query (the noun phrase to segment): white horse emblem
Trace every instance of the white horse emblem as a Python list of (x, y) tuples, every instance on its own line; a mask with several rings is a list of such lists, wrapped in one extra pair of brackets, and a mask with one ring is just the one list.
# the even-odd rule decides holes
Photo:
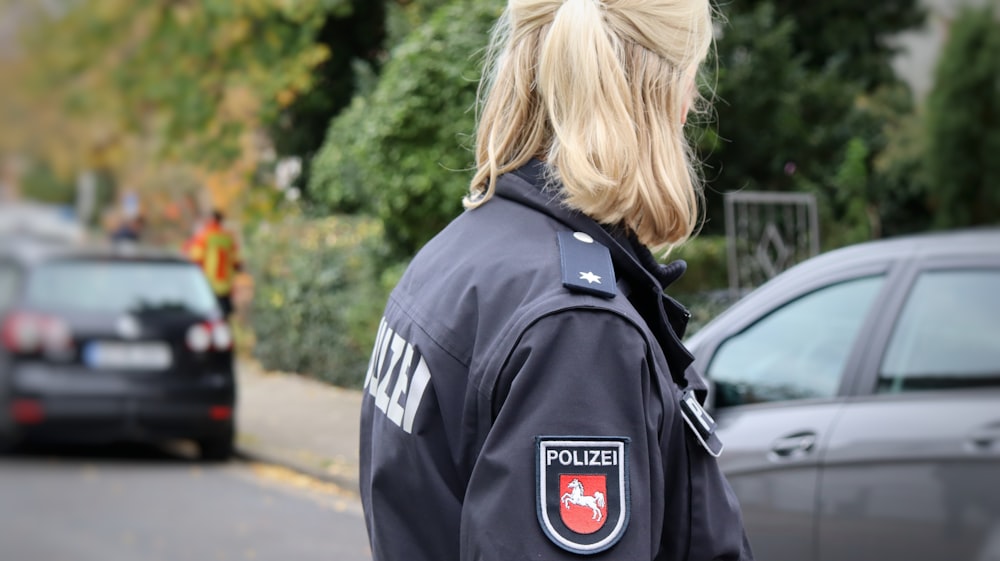
[(595, 491), (592, 497), (584, 494), (584, 485), (577, 479), (575, 478), (567, 484), (567, 488), (571, 489), (571, 492), (562, 495), (561, 501), (566, 509), (569, 510), (571, 505), (577, 505), (591, 508), (593, 512), (592, 516), (592, 520), (600, 521), (603, 517), (602, 511), (600, 509), (606, 507), (605, 495), (599, 491)]

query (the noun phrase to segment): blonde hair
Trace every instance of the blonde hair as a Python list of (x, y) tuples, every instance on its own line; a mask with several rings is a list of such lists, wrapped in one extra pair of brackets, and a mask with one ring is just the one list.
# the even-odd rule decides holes
[(686, 108), (696, 95), (695, 74), (713, 42), (712, 10), (708, 0), (510, 0), (492, 35), (480, 92), (480, 111), (476, 143), (477, 170), (464, 203), (467, 208), (477, 207), (493, 196), (497, 178), (538, 156), (546, 161), (550, 175), (561, 184), (564, 203), (601, 223), (624, 225), (646, 245), (658, 247), (678, 245), (689, 237), (698, 223), (701, 189), (683, 129)]

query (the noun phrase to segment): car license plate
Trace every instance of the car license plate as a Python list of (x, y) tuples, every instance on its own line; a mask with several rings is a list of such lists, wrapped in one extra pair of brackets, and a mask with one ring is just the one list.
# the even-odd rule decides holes
[(94, 342), (84, 347), (83, 360), (86, 365), (92, 368), (130, 369), (143, 370), (162, 370), (170, 367), (172, 363), (172, 354), (168, 345), (161, 342), (127, 343), (105, 342)]

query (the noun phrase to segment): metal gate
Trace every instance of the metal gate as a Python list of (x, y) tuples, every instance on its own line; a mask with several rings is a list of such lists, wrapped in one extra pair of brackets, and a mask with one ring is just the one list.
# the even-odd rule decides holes
[(815, 195), (805, 193), (735, 192), (725, 194), (725, 220), (727, 236), (728, 264), (730, 295), (735, 299), (799, 262), (819, 253), (819, 238), (817, 205)]

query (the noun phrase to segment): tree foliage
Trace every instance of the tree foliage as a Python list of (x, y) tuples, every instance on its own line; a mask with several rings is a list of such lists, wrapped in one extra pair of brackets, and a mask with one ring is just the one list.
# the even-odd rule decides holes
[[(839, 180), (844, 177), (839, 172), (834, 184), (842, 201), (840, 208), (847, 206), (854, 211), (843, 214), (840, 221), (866, 231), (867, 237), (843, 240), (847, 243), (926, 230), (931, 225), (926, 204), (928, 187), (921, 167), (925, 150), (925, 137), (920, 128), (920, 116), (915, 107), (909, 90), (901, 84), (894, 84), (858, 98), (855, 111), (862, 117), (853, 139), (863, 141), (868, 155), (865, 159), (867, 176), (854, 191)], [(852, 196), (859, 198), (863, 204), (858, 204), (846, 199)], [(842, 166), (849, 166), (850, 154), (849, 150)]]
[(32, 200), (44, 203), (71, 206), (75, 203), (76, 188), (73, 182), (64, 179), (55, 174), (49, 166), (33, 162), (28, 168), (21, 179), (21, 195)]
[(759, 3), (752, 11), (731, 13), (717, 46), (717, 57), (707, 65), (710, 80), (712, 71), (717, 71), (714, 116), (698, 137), (702, 151), (707, 157), (706, 174), (714, 187), (722, 191), (743, 189), (762, 190), (795, 190), (799, 176), (821, 178), (835, 166), (834, 156), (850, 135), (844, 120), (859, 89), (829, 69), (813, 70), (804, 64), (807, 55), (796, 50), (793, 39), (796, 34), (796, 22), (788, 16), (779, 16), (771, 4)]
[[(304, 169), (308, 170), (308, 162), (323, 144), (330, 121), (348, 105), (359, 89), (365, 89), (364, 81), (377, 73), (385, 57), (383, 47), (386, 36), (386, 0), (349, 0), (351, 8), (349, 17), (335, 17), (329, 14), (316, 34), (316, 43), (328, 50), (329, 56), (312, 70), (312, 86), (299, 94), (292, 103), (282, 108), (278, 117), (272, 121), (269, 128), (278, 156), (301, 156), (307, 163)], [(304, 187), (308, 180), (307, 175), (300, 179), (299, 184)]]
[(796, 22), (796, 29), (791, 38), (794, 51), (803, 55), (803, 61), (808, 68), (817, 69), (832, 68), (845, 79), (859, 82), (867, 91), (896, 80), (889, 61), (897, 51), (891, 39), (895, 34), (921, 26), (926, 15), (918, 0), (829, 0), (822, 2), (803, 2), (799, 0), (749, 0), (749, 4), (773, 3), (779, 17), (788, 17)]
[(961, 12), (952, 26), (949, 39), (936, 70), (935, 85), (928, 100), (926, 169), (929, 183), (932, 187), (931, 202), (937, 227), (950, 227), (1000, 223), (1000, 126), (1000, 29), (995, 8), (988, 5), (978, 9), (968, 8)]
[(797, 51), (794, 42), (798, 26), (791, 17), (779, 15), (771, 3), (759, 3), (749, 12), (730, 12), (714, 58), (707, 66), (710, 80), (712, 71), (717, 71), (714, 93), (714, 113), (705, 125), (692, 131), (704, 160), (704, 172), (707, 182), (705, 232), (716, 234), (724, 232), (723, 209), (724, 193), (732, 191), (812, 191), (822, 195), (832, 188), (832, 180), (843, 157), (843, 152), (853, 132), (849, 117), (856, 97), (862, 91), (857, 85), (843, 79), (830, 67), (815, 69), (806, 64), (807, 54)]
[[(45, 163), (64, 181), (87, 169), (101, 170), (121, 190), (139, 191), (147, 204), (186, 199), (191, 184), (197, 185), (199, 205), (223, 206), (237, 212), (250, 186), (269, 180), (265, 170), (279, 156), (300, 156), (306, 160), (321, 146), (329, 121), (351, 100), (360, 74), (369, 75), (383, 57), (386, 0), (209, 0), (197, 2), (165, 0), (80, 0), (40, 3), (29, 0), (6, 0), (0, 9), (16, 20), (17, 42), (0, 42), (0, 69), (11, 86), (0, 90), (0, 113), (5, 125), (0, 131), (0, 158), (14, 155)], [(179, 175), (190, 179), (179, 184), (166, 181)]]
[(330, 57), (329, 49), (314, 40), (328, 14), (346, 17), (352, 8), (348, 0), (302, 1), (260, 0), (208, 0), (201, 2), (106, 0), (84, 0), (65, 3), (63, 12), (41, 16), (24, 34), (24, 51), (30, 57), (32, 70), (26, 77), (26, 85), (63, 113), (65, 119), (101, 120), (109, 138), (99, 140), (114, 142), (116, 136), (134, 134), (157, 139), (156, 153), (211, 164), (226, 164), (239, 154), (239, 136), (243, 129), (273, 119), (279, 111), (313, 86), (312, 69)]
[(410, 33), (426, 23), (435, 12), (451, 0), (397, 0), (391, 2), (387, 10), (387, 43), (390, 48), (394, 48), (406, 40)]
[[(811, 7), (773, 0), (750, 0), (723, 5), (728, 22), (723, 26), (715, 59), (708, 64), (709, 86), (714, 90), (715, 114), (704, 127), (690, 127), (706, 163), (709, 233), (722, 231), (722, 193), (742, 189), (814, 191), (821, 196), (831, 222), (850, 216), (858, 222), (856, 231), (881, 232), (880, 210), (874, 203), (878, 171), (875, 164), (888, 144), (884, 134), (911, 108), (903, 89), (887, 70), (893, 51), (886, 36), (919, 22), (922, 16), (914, 0), (893, 0), (872, 12), (855, 0), (839, 0), (821, 9), (827, 20), (817, 20)], [(484, 45), (488, 28), (502, 7), (503, 1), (452, 1), (428, 23), (420, 25), (425, 12), (439, 0), (390, 5), (388, 31), (390, 43), (412, 24), (418, 27), (393, 53), (374, 95), (360, 97), (332, 124), (323, 152), (314, 165), (312, 188), (331, 210), (373, 212), (387, 220), (387, 237), (402, 255), (410, 253), (458, 211), (457, 200), (464, 189), (465, 175), (445, 171), (465, 169), (472, 160), (459, 150), (456, 138), (473, 130), (471, 106), (477, 67), (467, 56)], [(859, 25), (852, 16), (861, 10), (878, 25)], [(863, 197), (860, 207), (841, 193), (845, 189)], [(456, 86), (446, 86), (441, 77), (457, 78)], [(841, 173), (845, 166), (854, 168), (853, 176)], [(826, 25), (838, 29), (835, 41)], [(851, 176), (852, 186), (839, 183)]]
[[(837, 0), (820, 6), (777, 0), (756, 0), (726, 4), (722, 11), (726, 19), (717, 43), (715, 58), (708, 63), (709, 85), (714, 87), (715, 118), (692, 132), (705, 162), (704, 172), (708, 182), (706, 232), (721, 233), (723, 193), (736, 190), (809, 191), (817, 193), (829, 222), (859, 221), (850, 227), (877, 235), (878, 209), (873, 208), (874, 186), (878, 181), (875, 163), (888, 142), (884, 134), (904, 114), (912, 110), (908, 92), (888, 70), (892, 52), (887, 35), (918, 23), (923, 16), (913, 0), (890, 1), (891, 9), (863, 7), (855, 0)], [(879, 23), (863, 26), (850, 16), (861, 11)], [(860, 204), (848, 199), (855, 196), (863, 197)]]
[(489, 31), (504, 5), (498, 0), (455, 0), (440, 9), (393, 51), (373, 94), (359, 99), (332, 124), (326, 144), (314, 163), (312, 190), (324, 197), (332, 207), (341, 210), (370, 210), (384, 222), (386, 238), (397, 257), (410, 255), (461, 211), (461, 199), (471, 176), (468, 172), (474, 161), (470, 148), (474, 126), (473, 108), (480, 70), (481, 52), (487, 42)]

